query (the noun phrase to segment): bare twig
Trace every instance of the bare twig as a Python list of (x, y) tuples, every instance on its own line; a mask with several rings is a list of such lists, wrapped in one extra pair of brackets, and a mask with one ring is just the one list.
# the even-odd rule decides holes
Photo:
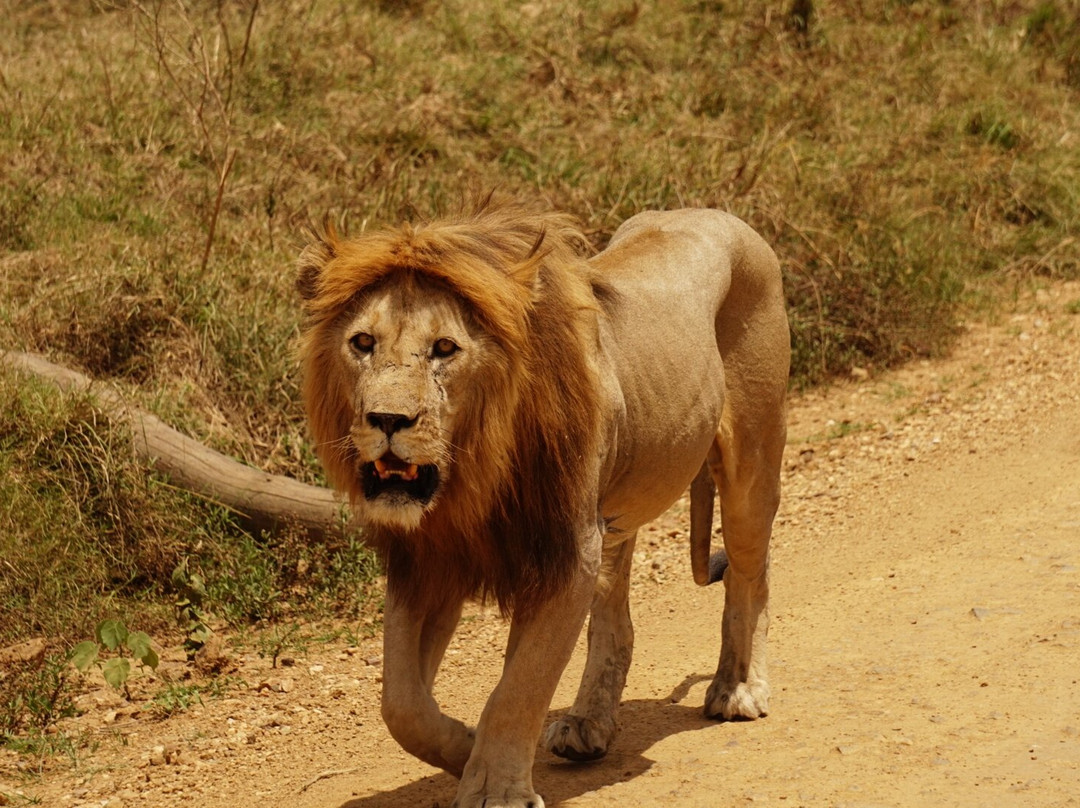
[(259, 0), (253, 0), (249, 16), (239, 62), (240, 69), (244, 68), (248, 52), (255, 19), (259, 6)]
[(303, 793), (312, 786), (324, 779), (351, 774), (359, 771), (359, 767), (353, 767), (348, 769), (329, 770), (320, 773), (301, 787), (299, 793)]
[(145, 22), (145, 33), (156, 56), (160, 73), (183, 101), (214, 172), (216, 183), (214, 201), (206, 226), (206, 239), (199, 271), (205, 272), (212, 250), (229, 176), (238, 152), (233, 142), (233, 91), (236, 74), (246, 61), (260, 0), (253, 0), (247, 20), (243, 45), (239, 55), (234, 54), (223, 2), (217, 3), (216, 14), (219, 42), (224, 44), (224, 54), (221, 58), (208, 43), (207, 36), (183, 0), (175, 0), (170, 4), (183, 27), (183, 37), (171, 32), (163, 17), (166, 0), (155, 0), (150, 6), (136, 1), (134, 7)]
[(206, 242), (200, 267), (200, 272), (205, 272), (208, 263), (218, 218), (222, 204), (223, 196), (228, 176), (236, 156), (235, 150), (230, 150), (222, 167), (219, 177), (215, 202), (208, 227), (208, 237)]

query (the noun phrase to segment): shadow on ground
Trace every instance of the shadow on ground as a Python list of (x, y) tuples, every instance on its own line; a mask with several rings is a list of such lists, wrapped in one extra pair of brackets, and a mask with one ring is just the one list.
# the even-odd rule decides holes
[[(566, 762), (543, 750), (539, 751), (534, 769), (534, 785), (550, 808), (581, 795), (640, 776), (651, 768), (654, 761), (644, 756), (644, 752), (661, 740), (676, 734), (704, 729), (717, 723), (703, 718), (700, 706), (681, 703), (695, 684), (710, 680), (712, 676), (696, 675), (685, 679), (666, 699), (623, 702), (619, 714), (619, 733), (609, 754), (601, 760), (585, 763)], [(458, 781), (447, 773), (424, 778), (392, 790), (347, 800), (339, 808), (448, 808), (453, 801)], [(563, 711), (549, 713), (549, 722), (559, 717)]]

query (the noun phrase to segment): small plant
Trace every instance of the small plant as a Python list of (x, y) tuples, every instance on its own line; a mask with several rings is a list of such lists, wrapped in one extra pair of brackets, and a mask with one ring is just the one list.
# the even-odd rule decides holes
[(156, 718), (164, 719), (185, 711), (197, 704), (203, 704), (203, 695), (205, 694), (212, 698), (220, 698), (224, 696), (232, 680), (228, 678), (222, 679), (216, 678), (204, 683), (197, 683), (182, 684), (178, 682), (167, 682), (164, 687), (155, 694), (150, 703), (145, 709)]
[(299, 634), (300, 626), (295, 623), (291, 623), (286, 626), (275, 626), (269, 631), (258, 637), (257, 644), (257, 652), (260, 657), (271, 657), (272, 669), (277, 667), (279, 658), (287, 648), (302, 649), (306, 647), (307, 636)]
[[(85, 641), (72, 648), (70, 661), (83, 674), (94, 664), (99, 666), (106, 681), (114, 688), (127, 690), (133, 660), (143, 667), (155, 670), (159, 663), (159, 657), (151, 646), (150, 636), (140, 631), (129, 632), (122, 621), (115, 619), (106, 619), (96, 627), (96, 641)], [(105, 652), (116, 654), (108, 658), (102, 658)]]
[(197, 685), (186, 685), (174, 682), (168, 682), (164, 688), (154, 696), (148, 709), (154, 716), (164, 719), (185, 711), (197, 703), (202, 704), (201, 687)]
[[(39, 657), (7, 664), (0, 672), (0, 746), (21, 755), (35, 757), (42, 762), (47, 758), (59, 755), (66, 755), (74, 765), (77, 761), (77, 750), (82, 744), (81, 738), (73, 738), (63, 731), (57, 731), (57, 723), (62, 719), (74, 716), (76, 712), (72, 690), (69, 684), (70, 668), (66, 654), (46, 654)], [(0, 792), (0, 805), (7, 805), (3, 797), (16, 798), (20, 796)]]
[(43, 801), (39, 798), (21, 794), (8, 792), (0, 790), (0, 805), (40, 805)]
[(202, 610), (202, 604), (206, 594), (205, 583), (200, 575), (189, 571), (186, 557), (174, 570), (171, 577), (171, 582), (177, 594), (175, 605), (178, 620), (185, 629), (186, 637), (183, 646), (190, 660), (207, 643), (213, 631), (206, 623)]
[[(38, 774), (45, 763), (46, 759), (62, 755), (68, 758), (73, 766), (78, 766), (78, 751), (88, 745), (85, 736), (81, 734), (72, 736), (64, 732), (44, 731), (33, 727), (22, 735), (3, 735), (4, 746), (17, 754), (38, 759)], [(91, 749), (95, 748), (94, 744), (89, 744)]]
[(1070, 314), (1080, 314), (1080, 299), (1076, 299), (1066, 304), (1065, 311)]
[(0, 675), (0, 734), (8, 741), (15, 736), (27, 731), (46, 732), (59, 720), (76, 714), (68, 682), (67, 658), (62, 655), (47, 655), (37, 660), (30, 660), (9, 665)]

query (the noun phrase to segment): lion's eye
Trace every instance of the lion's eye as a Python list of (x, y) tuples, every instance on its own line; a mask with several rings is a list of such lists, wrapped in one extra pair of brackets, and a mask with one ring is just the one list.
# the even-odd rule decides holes
[(435, 341), (432, 351), (434, 357), (439, 358), (446, 358), (453, 354), (459, 350), (459, 346), (449, 338), (441, 338)]
[(376, 341), (372, 335), (365, 333), (359, 333), (352, 336), (349, 341), (352, 348), (359, 353), (370, 353), (373, 349)]

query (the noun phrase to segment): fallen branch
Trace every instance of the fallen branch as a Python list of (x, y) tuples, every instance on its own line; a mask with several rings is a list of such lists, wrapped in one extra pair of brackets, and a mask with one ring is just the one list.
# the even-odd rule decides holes
[(278, 529), (286, 525), (296, 525), (315, 535), (340, 536), (348, 523), (344, 504), (329, 489), (305, 484), (287, 477), (263, 472), (232, 459), (171, 428), (157, 417), (129, 405), (120, 394), (71, 369), (56, 365), (37, 355), (19, 352), (0, 352), (0, 363), (51, 382), (64, 390), (89, 392), (108, 413), (125, 421), (130, 426), (135, 453), (179, 486), (228, 507), (257, 529)]

